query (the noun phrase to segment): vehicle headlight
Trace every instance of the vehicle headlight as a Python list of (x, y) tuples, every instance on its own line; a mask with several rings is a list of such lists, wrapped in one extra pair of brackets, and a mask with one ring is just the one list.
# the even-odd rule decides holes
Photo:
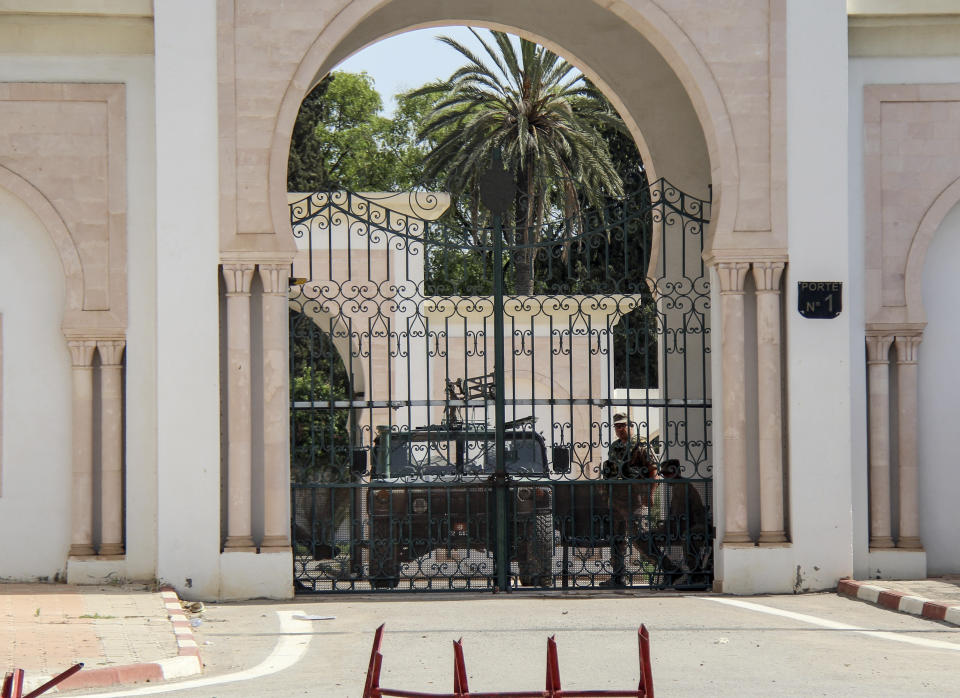
[(532, 498), (533, 492), (531, 488), (527, 487), (520, 487), (517, 492), (517, 496), (520, 501), (528, 501)]

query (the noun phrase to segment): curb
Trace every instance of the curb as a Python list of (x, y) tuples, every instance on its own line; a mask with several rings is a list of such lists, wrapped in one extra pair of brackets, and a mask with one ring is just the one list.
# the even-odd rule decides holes
[(837, 587), (837, 593), (846, 596), (869, 602), (885, 608), (955, 625), (960, 626), (960, 605), (948, 605), (939, 603), (923, 598), (889, 590), (882, 587), (850, 579), (841, 579)]
[[(65, 680), (52, 690), (57, 691), (91, 688), (99, 688), (122, 684), (156, 682), (195, 675), (202, 671), (198, 645), (193, 636), (189, 620), (183, 610), (175, 590), (165, 586), (160, 593), (177, 641), (178, 651), (177, 656), (152, 662), (147, 662), (109, 667), (84, 669)], [(40, 685), (52, 677), (40, 677), (31, 679), (31, 684)]]

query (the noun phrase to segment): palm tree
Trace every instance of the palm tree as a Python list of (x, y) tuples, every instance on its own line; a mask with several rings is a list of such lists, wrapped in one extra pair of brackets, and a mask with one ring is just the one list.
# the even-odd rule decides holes
[(623, 186), (601, 132), (604, 127), (623, 129), (622, 121), (607, 101), (572, 65), (544, 47), (521, 37), (518, 51), (508, 34), (490, 30), (491, 43), (472, 30), (491, 64), (454, 39), (444, 36), (439, 39), (461, 54), (467, 62), (446, 80), (415, 90), (411, 95), (442, 93), (418, 136), (437, 141), (424, 160), (425, 176), (443, 178), (446, 187), (455, 195), (466, 193), (475, 202), (478, 177), (490, 164), (498, 151), (508, 171), (514, 174), (517, 192), (513, 206), (514, 226), (506, 242), (519, 247), (511, 259), (516, 293), (533, 294), (535, 256), (531, 245), (539, 242), (545, 216), (557, 211), (571, 222), (565, 227), (568, 237), (576, 232), (581, 212), (580, 198), (593, 206), (608, 196), (622, 196)]

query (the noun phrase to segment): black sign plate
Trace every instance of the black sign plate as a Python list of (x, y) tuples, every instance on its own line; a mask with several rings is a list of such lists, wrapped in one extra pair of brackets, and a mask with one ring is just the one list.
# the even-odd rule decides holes
[(842, 282), (798, 282), (798, 311), (804, 318), (823, 319), (831, 319), (837, 317), (842, 309)]

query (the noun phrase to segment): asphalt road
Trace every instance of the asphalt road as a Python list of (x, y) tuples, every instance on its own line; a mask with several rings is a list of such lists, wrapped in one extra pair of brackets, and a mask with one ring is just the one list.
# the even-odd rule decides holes
[[(570, 595), (408, 595), (295, 600), (291, 602), (208, 605), (196, 634), (206, 666), (203, 678), (97, 696), (132, 696), (149, 694), (194, 698), (310, 695), (333, 698), (360, 697), (375, 627), (386, 622), (382, 686), (429, 692), (452, 691), (452, 640), (462, 637), (471, 691), (542, 690), (547, 636), (556, 635), (564, 688), (634, 688), (638, 682), (637, 627), (644, 622), (650, 631), (655, 689), (657, 696), (960, 696), (960, 628), (886, 610), (830, 593), (742, 598), (707, 595), (593, 593)], [(327, 620), (300, 620), (299, 615), (335, 616)]]

